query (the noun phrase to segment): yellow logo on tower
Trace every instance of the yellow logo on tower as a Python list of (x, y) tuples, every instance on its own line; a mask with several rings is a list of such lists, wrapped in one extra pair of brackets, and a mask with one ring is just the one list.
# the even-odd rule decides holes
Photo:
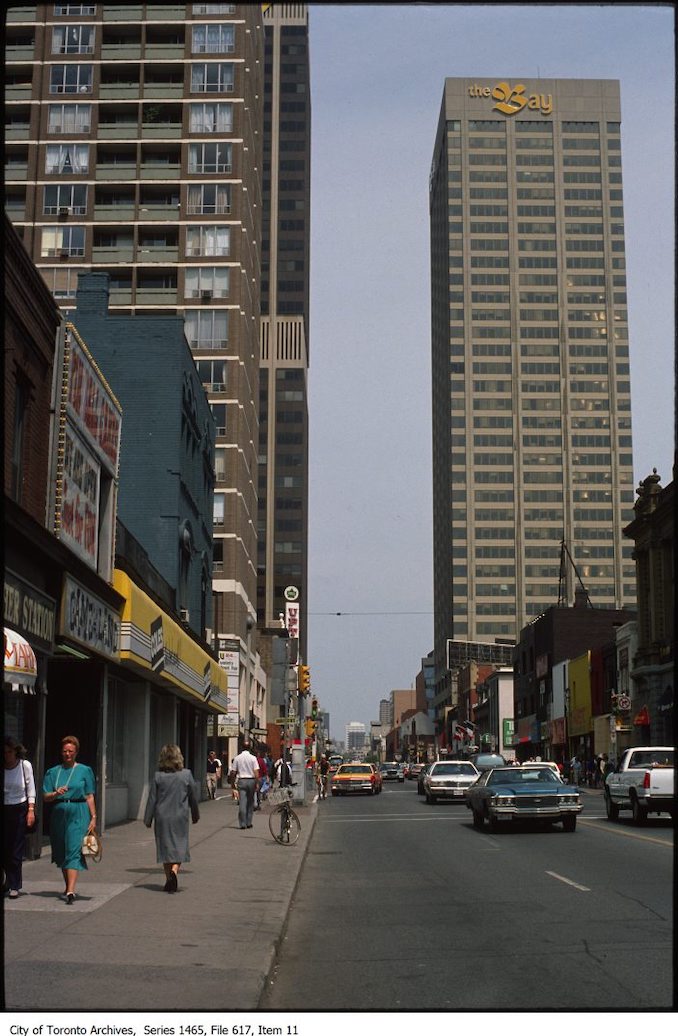
[(531, 110), (539, 111), (543, 115), (550, 115), (553, 111), (553, 98), (551, 94), (527, 94), (525, 85), (520, 83), (512, 86), (502, 80), (492, 88), (475, 84), (469, 86), (469, 97), (493, 97), (497, 103), (492, 108), (507, 116), (512, 116), (520, 112), (526, 107)]

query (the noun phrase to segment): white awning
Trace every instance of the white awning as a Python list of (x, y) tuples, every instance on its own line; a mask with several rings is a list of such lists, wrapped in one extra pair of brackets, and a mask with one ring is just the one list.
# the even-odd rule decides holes
[(3, 682), (9, 685), (13, 691), (34, 694), (37, 674), (37, 661), (33, 649), (26, 639), (16, 632), (4, 627), (4, 663)]

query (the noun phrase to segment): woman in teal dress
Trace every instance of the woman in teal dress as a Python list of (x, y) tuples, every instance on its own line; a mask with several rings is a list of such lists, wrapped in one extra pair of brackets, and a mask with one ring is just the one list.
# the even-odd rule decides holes
[(80, 742), (73, 735), (62, 738), (62, 764), (49, 769), (45, 774), (43, 785), (43, 802), (54, 804), (50, 821), (50, 838), (53, 862), (62, 869), (65, 885), (64, 897), (67, 904), (72, 904), (76, 896), (75, 891), (78, 873), (88, 867), (81, 851), (83, 837), (96, 828), (95, 778), (91, 767), (75, 762)]

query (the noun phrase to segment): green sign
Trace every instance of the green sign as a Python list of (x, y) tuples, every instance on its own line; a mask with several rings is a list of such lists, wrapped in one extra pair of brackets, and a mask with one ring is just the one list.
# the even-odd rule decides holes
[(513, 746), (515, 738), (515, 722), (513, 718), (506, 718), (502, 720), (503, 732), (502, 739), (504, 747), (508, 747)]

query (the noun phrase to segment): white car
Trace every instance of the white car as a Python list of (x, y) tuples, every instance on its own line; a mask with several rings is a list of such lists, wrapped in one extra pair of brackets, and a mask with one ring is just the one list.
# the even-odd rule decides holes
[(528, 762), (521, 764), (521, 769), (538, 770), (548, 769), (563, 783), (564, 783), (561, 771), (555, 762), (549, 761), (543, 761), (541, 762)]
[(465, 790), (475, 783), (480, 774), (477, 768), (469, 761), (452, 760), (435, 762), (431, 765), (423, 780), (425, 797), (428, 803), (433, 804), (439, 799), (456, 799), (463, 802)]

